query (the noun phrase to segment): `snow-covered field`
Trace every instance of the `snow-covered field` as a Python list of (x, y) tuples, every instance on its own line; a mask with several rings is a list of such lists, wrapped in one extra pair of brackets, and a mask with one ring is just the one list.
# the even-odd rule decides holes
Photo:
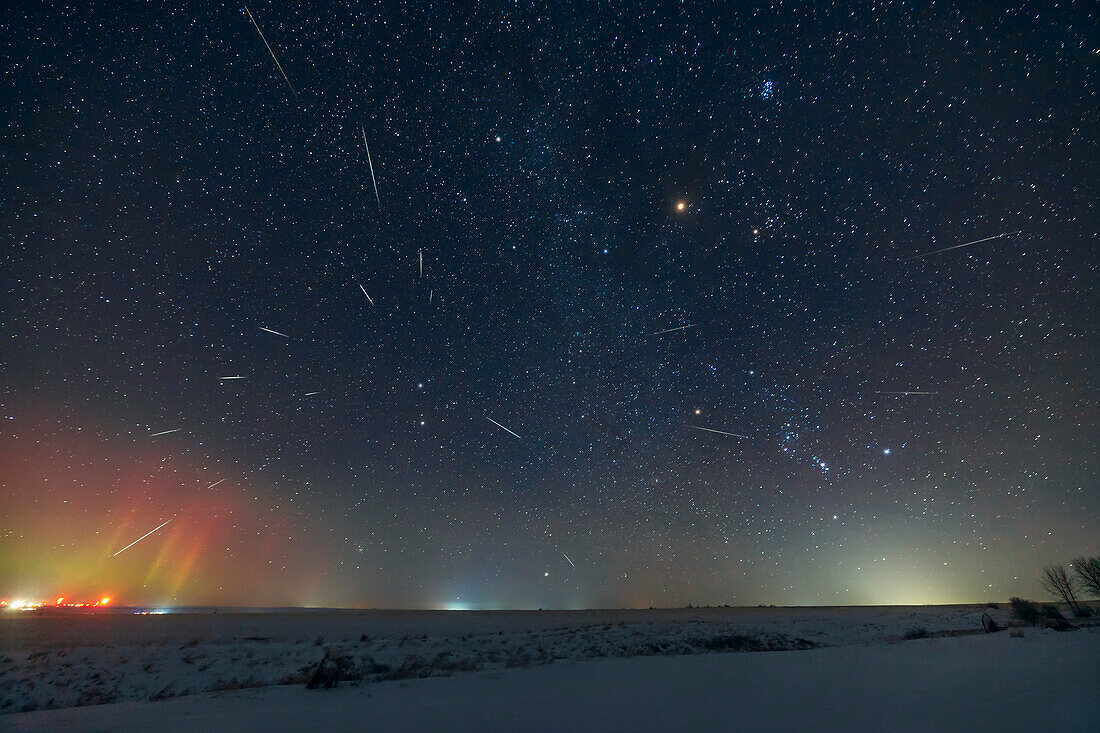
[[(980, 634), (983, 611), (1004, 623), (1008, 611), (977, 606), (849, 608), (735, 608), (631, 611), (475, 612), (306, 611), (270, 613), (14, 617), (0, 618), (0, 730), (247, 730), (360, 729), (375, 724), (388, 730), (597, 729), (778, 729), (795, 725), (812, 730), (1089, 729), (1100, 716), (1100, 627), (1063, 633), (1027, 628), (1022, 638)], [(346, 679), (337, 690), (307, 690), (304, 685), (323, 658)]]

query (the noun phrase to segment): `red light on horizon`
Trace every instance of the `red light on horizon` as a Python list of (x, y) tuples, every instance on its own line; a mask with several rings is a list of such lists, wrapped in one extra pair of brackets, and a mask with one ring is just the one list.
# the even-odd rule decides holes
[(19, 599), (12, 601), (5, 599), (0, 599), (0, 609), (30, 611), (44, 608), (52, 605), (57, 608), (92, 608), (108, 606), (112, 601), (112, 597), (105, 596), (98, 600), (79, 602), (66, 601), (67, 596), (60, 596), (52, 603), (46, 600), (27, 600)]

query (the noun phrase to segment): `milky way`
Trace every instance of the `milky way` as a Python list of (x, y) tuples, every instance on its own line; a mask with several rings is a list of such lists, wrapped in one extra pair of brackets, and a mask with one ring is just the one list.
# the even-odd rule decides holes
[[(0, 431), (0, 596), (103, 594), (131, 603), (441, 607), (574, 607), (773, 603), (917, 603), (1041, 596), (1036, 572), (1045, 563), (1098, 552), (1096, 381), (1096, 19), (1084, 6), (996, 9), (787, 3), (726, 11), (555, 3), (527, 10), (493, 2), (465, 13), (419, 4), (343, 7), (80, 8), (14, 3), (2, 10), (2, 425)], [(173, 522), (115, 558), (110, 553), (170, 516)]]

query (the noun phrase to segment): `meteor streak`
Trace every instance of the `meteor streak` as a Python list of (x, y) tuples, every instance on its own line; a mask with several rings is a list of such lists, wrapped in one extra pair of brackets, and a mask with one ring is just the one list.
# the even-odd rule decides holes
[(651, 335), (658, 335), (671, 332), (695, 327), (696, 324), (688, 324), (690, 325), (685, 325), (667, 329), (655, 332)]
[(272, 57), (280, 73), (295, 97), (297, 97), (296, 91), (290, 82), (283, 68), (275, 55), (273, 50), (247, 6), (243, 6), (245, 10)]
[(156, 433), (152, 433), (150, 437), (154, 437), (167, 434), (173, 433), (182, 430), (182, 428), (176, 428), (178, 429), (173, 429), (162, 431)]
[(374, 305), (374, 301), (373, 300), (362, 285), (360, 283), (359, 286), (362, 292), (366, 297), (372, 306)]
[(491, 422), (509, 433), (517, 438), (523, 439), (520, 436), (508, 428), (504, 426), (498, 422), (487, 416), (485, 417)]
[(955, 249), (972, 245), (1021, 233), (1022, 229), (1016, 231), (1004, 233), (964, 243), (925, 253), (903, 258), (902, 261), (909, 261), (949, 251)]
[(562, 553), (565, 558), (570, 564), (575, 570), (575, 565), (564, 551), (562, 551)]
[(238, 380), (243, 379), (246, 377), (237, 375), (238, 376), (223, 376), (217, 378), (220, 380)]
[(207, 489), (211, 489), (228, 479), (224, 478), (223, 478), (206, 487)]
[(876, 391), (876, 394), (895, 395), (903, 396), (914, 395), (935, 395), (939, 392), (919, 391)]
[(266, 332), (286, 338), (291, 338), (287, 334), (276, 331), (263, 326), (259, 326), (259, 329)]
[(734, 437), (747, 439), (751, 436), (744, 435), (703, 427), (691, 425), (687, 425), (687, 427), (698, 430), (721, 434)]
[(321, 392), (319, 389), (318, 391), (314, 391), (306, 393), (305, 393), (301, 396), (310, 396), (320, 394)]
[(381, 210), (380, 198), (372, 162), (367, 141), (365, 130), (365, 126), (361, 126), (364, 143), (368, 159), (368, 163), (371, 175), (376, 200), (379, 210)]
[(174, 519), (173, 517), (128, 545), (110, 556), (115, 557), (147, 537), (158, 531)]

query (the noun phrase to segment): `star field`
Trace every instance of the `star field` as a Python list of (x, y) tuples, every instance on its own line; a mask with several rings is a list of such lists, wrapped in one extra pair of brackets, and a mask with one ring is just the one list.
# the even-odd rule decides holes
[[(730, 9), (491, 4), (464, 10), (400, 2), (291, 9), (268, 3), (244, 6), (56, 8), (21, 2), (3, 9), (2, 349), (0, 451), (0, 594), (105, 593), (132, 603), (442, 607), (539, 607), (956, 602), (1037, 595), (1042, 564), (1100, 551), (1096, 427), (1096, 16), (1080, 4), (1040, 3), (988, 9), (941, 5), (780, 3)], [(172, 516), (174, 521), (118, 556), (109, 555)], [(918, 258), (914, 256), (1003, 234), (1000, 238)]]

